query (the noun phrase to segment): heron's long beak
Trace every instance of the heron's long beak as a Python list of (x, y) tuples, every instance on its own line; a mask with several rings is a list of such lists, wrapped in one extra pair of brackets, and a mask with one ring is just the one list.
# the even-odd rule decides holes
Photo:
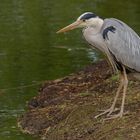
[(57, 33), (61, 33), (69, 31), (74, 29), (78, 27), (78, 25), (79, 25), (83, 22), (79, 20), (77, 21), (76, 21), (73, 23), (63, 28), (56, 32)]

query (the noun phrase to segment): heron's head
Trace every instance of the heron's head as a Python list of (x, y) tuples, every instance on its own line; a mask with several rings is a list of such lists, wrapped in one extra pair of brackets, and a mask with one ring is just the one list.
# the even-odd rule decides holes
[(103, 20), (93, 13), (91, 12), (87, 12), (78, 17), (76, 21), (73, 23), (65, 27), (58, 31), (56, 32), (59, 33), (66, 32), (74, 29), (79, 28), (91, 27), (96, 28), (98, 25), (103, 23)]

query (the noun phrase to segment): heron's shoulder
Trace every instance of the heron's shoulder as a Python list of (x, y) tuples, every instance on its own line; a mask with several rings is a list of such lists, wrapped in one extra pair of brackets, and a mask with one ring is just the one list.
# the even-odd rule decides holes
[(104, 22), (102, 27), (101, 30), (102, 35), (104, 39), (110, 39), (108, 37), (108, 33), (114, 33), (119, 32), (123, 30), (124, 31), (125, 30), (124, 27), (125, 26), (123, 22), (117, 19), (113, 18), (106, 18), (108, 19), (104, 19)]
[(127, 34), (132, 35), (133, 35), (137, 38), (139, 38), (138, 34), (129, 26), (127, 24), (120, 20), (115, 18), (106, 18), (104, 21), (104, 23), (102, 27), (102, 31), (111, 26), (112, 28), (113, 26), (116, 30), (117, 33), (118, 31), (120, 36), (121, 32), (123, 36), (125, 34), (129, 35)]
[(118, 19), (114, 18), (107, 18), (103, 20), (105, 21), (104, 22), (103, 27), (105, 28), (107, 26), (113, 26), (121, 28), (125, 28), (123, 27), (127, 28), (126, 27), (128, 28), (128, 25), (127, 25), (122, 21)]
[(102, 27), (102, 31), (104, 31), (106, 28), (111, 27), (115, 28), (116, 32), (119, 32), (119, 36), (121, 33), (122, 35), (126, 34), (129, 35), (127, 34), (131, 35), (130, 34), (135, 36), (135, 37), (139, 38), (139, 37), (135, 31), (125, 23), (122, 21), (118, 19), (112, 18), (106, 18), (104, 21), (104, 23)]

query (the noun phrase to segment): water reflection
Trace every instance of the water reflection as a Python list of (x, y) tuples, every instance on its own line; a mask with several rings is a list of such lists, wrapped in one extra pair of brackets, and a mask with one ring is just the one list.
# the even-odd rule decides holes
[[(42, 0), (27, 1), (23, 0), (1, 0), (0, 9), (0, 80), (0, 89), (8, 89), (10, 90), (0, 90), (0, 140), (9, 139), (16, 139), (20, 140), (29, 139), (36, 139), (27, 135), (21, 134), (16, 125), (17, 116), (23, 113), (26, 107), (26, 102), (32, 97), (37, 94), (37, 90), (41, 81), (58, 78), (64, 76), (81, 68), (101, 58), (101, 54), (91, 50), (83, 39), (80, 30), (76, 30), (65, 34), (57, 35), (55, 32), (62, 27), (69, 24), (73, 21), (82, 13), (86, 11), (92, 11), (103, 17), (115, 17), (120, 19), (126, 22), (132, 27), (139, 33), (140, 31), (140, 25), (139, 21), (140, 11), (139, 6), (140, 2), (137, 0), (129, 1), (131, 0), (125, 1), (119, 0), (115, 1), (109, 0), (73, 0), (69, 1), (63, 0)], [(10, 89), (8, 88), (18, 87), (21, 86), (21, 88)], [(31, 85), (35, 85), (26, 87), (26, 85)]]

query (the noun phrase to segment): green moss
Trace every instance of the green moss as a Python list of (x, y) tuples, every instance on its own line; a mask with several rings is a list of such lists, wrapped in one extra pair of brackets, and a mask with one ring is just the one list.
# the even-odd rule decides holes
[(79, 93), (78, 96), (83, 96), (81, 97), (90, 96), (93, 94), (86, 92), (82, 93)]
[(110, 78), (110, 80), (115, 81), (119, 80), (119, 75), (112, 75)]

